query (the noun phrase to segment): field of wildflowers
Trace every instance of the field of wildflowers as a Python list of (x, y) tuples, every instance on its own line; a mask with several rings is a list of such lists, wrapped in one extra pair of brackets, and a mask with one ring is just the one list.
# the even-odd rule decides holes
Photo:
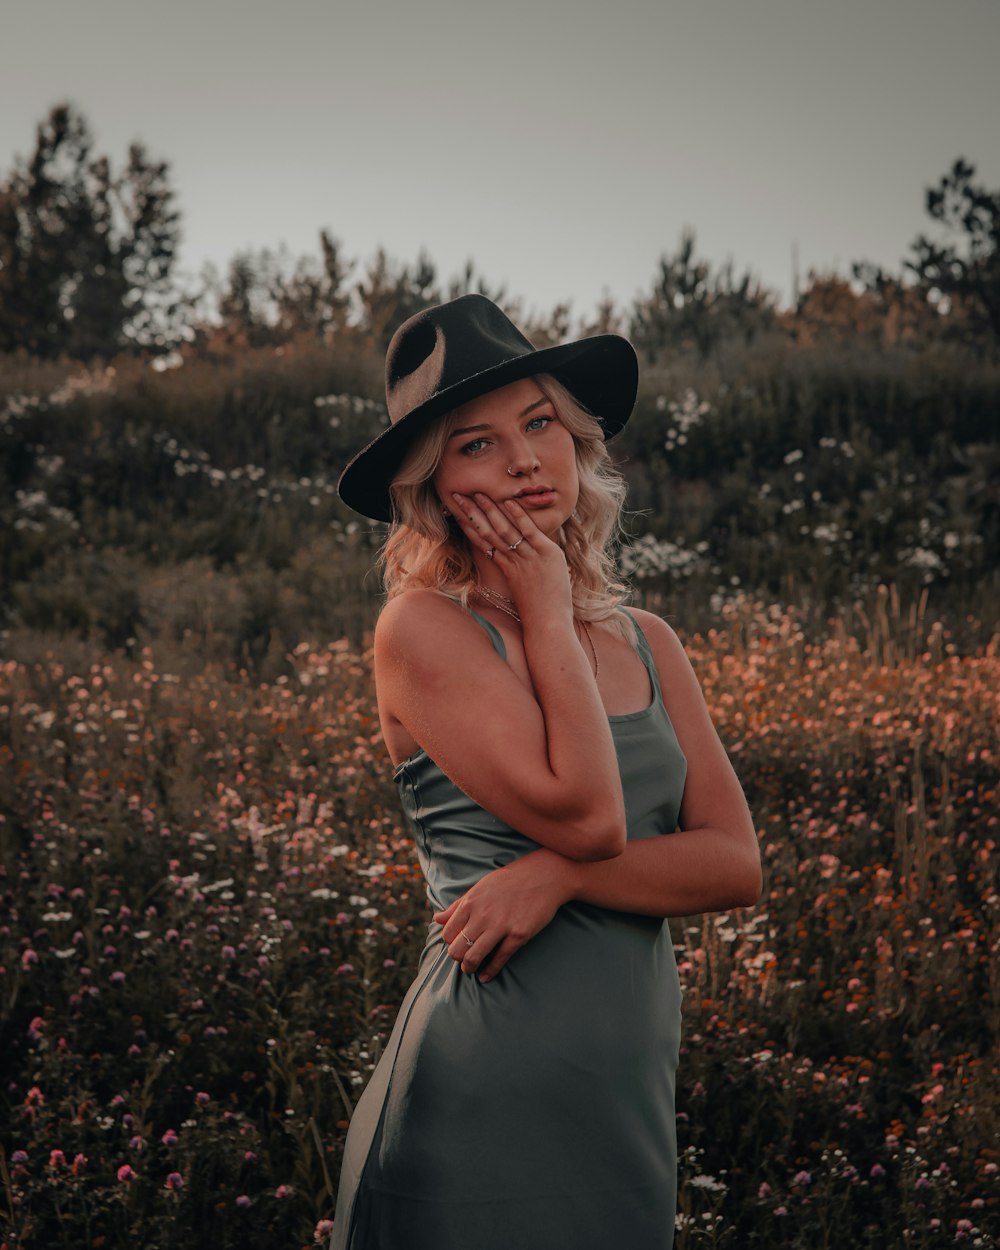
[[(413, 969), (429, 916), (374, 717), (369, 654), (346, 643), (296, 647), (272, 682), (164, 645), (100, 657), (70, 639), (0, 666), (0, 1054), (0, 1214), (2, 1247), (300, 1247), (323, 1241), (330, 1225), (344, 1131)], [(685, 639), (719, 727), (745, 785), (763, 845), (766, 891), (757, 909), (672, 922), (686, 998), (679, 1100), (682, 1184), (677, 1247), (995, 1247), (1000, 1237), (1000, 893), (997, 886), (1000, 659), (995, 638), (960, 648), (942, 626), (893, 618), (884, 595), (871, 618), (807, 628), (795, 611), (738, 597), (722, 605), (717, 629)]]

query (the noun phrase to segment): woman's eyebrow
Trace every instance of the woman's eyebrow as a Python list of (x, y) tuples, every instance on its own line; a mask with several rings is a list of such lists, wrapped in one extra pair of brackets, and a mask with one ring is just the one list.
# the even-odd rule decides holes
[(463, 435), (472, 432), (480, 432), (492, 429), (489, 424), (474, 425), (476, 426), (458, 428), (452, 431), (449, 436), (449, 440), (457, 436)]
[[(493, 428), (489, 423), (485, 423), (469, 427), (463, 427), (453, 430), (449, 436), (449, 439), (472, 432), (482, 432)], [(523, 417), (527, 415), (535, 409), (549, 402), (546, 397), (542, 397), (527, 406), (519, 415)]]

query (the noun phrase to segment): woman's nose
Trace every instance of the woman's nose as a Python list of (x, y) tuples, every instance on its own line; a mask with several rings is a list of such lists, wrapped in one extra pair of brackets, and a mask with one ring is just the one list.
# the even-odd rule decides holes
[(512, 452), (510, 464), (508, 468), (508, 474), (512, 476), (521, 476), (529, 474), (541, 466), (533, 448), (523, 443)]

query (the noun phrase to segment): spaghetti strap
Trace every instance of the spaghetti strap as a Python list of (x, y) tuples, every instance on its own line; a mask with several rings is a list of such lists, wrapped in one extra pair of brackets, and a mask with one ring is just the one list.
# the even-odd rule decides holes
[(506, 661), (507, 655), (505, 643), (499, 631), (491, 622), (471, 608), (465, 608), (466, 612), (484, 629), (490, 638), (494, 648), (502, 660)]
[(652, 690), (656, 701), (662, 702), (662, 692), (658, 672), (649, 642), (633, 612), (623, 606), (620, 610), (632, 621), (636, 631), (636, 650), (643, 662), (649, 675)]
[[(655, 702), (662, 702), (662, 693), (658, 673), (649, 643), (637, 619), (629, 609), (624, 607), (620, 609), (633, 623), (636, 633), (636, 650), (647, 670), (650, 680)], [(489, 637), (495, 650), (502, 660), (507, 661), (507, 652), (504, 640), (498, 629), (486, 618), (470, 607), (464, 607), (465, 611), (483, 628)], [(463, 606), (457, 599), (452, 601)]]

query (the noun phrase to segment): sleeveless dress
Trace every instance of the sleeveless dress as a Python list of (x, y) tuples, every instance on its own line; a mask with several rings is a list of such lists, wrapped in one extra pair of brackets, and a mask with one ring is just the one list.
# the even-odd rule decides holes
[[(517, 952), (494, 980), (483, 986), (449, 957), (438, 923), (431, 923), (415, 980), (406, 995), (384, 1052), (353, 1114), (345, 1150), (330, 1250), (609, 1250), (669, 1250), (673, 1240), (676, 1188), (674, 1080), (680, 1037), (680, 987), (668, 925), (658, 918), (571, 902), (561, 907), (549, 924)], [(398, 766), (395, 776), (434, 910), (445, 908), (484, 875), (539, 846), (470, 800), (421, 749)], [(641, 712), (609, 717), (622, 777), (629, 840), (668, 834), (676, 830), (687, 764), (667, 715), (651, 650), (637, 623), (637, 649), (650, 675), (651, 703)], [(501, 635), (491, 623), (472, 611), (503, 660), (507, 655)]]

